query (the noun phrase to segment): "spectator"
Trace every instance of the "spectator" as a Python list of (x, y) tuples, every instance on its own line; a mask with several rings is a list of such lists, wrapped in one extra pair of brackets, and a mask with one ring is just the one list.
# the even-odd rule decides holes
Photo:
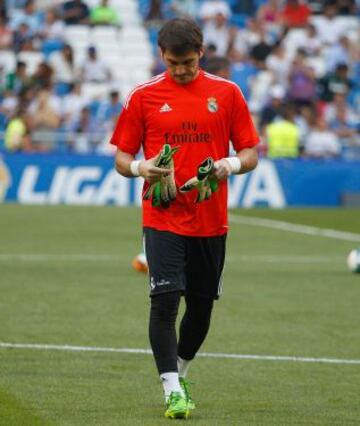
[(37, 68), (33, 75), (31, 77), (30, 83), (34, 89), (37, 89), (51, 86), (52, 82), (53, 74), (53, 70), (50, 65), (43, 61), (39, 63)]
[(68, 25), (77, 25), (82, 24), (84, 25), (89, 24), (89, 18), (90, 12), (88, 7), (86, 3), (81, 0), (70, 0), (63, 3), (62, 7), (62, 11), (64, 22)]
[(311, 14), (311, 11), (309, 7), (306, 3), (302, 3), (298, 0), (287, 0), (285, 5), (281, 11), (283, 23), (286, 27), (291, 28), (305, 27), (308, 23), (309, 18)]
[(7, 75), (6, 88), (12, 91), (14, 91), (14, 93), (19, 94), (24, 88), (26, 86), (29, 84), (29, 78), (27, 74), (27, 66), (25, 62), (21, 61), (17, 61), (16, 66), (15, 72), (11, 72)]
[(269, 0), (263, 4), (259, 7), (256, 15), (256, 19), (260, 25), (266, 28), (268, 26), (277, 26), (277, 27), (281, 25), (281, 21), (280, 0)]
[(4, 122), (7, 122), (15, 113), (19, 104), (19, 100), (12, 90), (6, 89), (5, 89), (2, 95), (2, 97), (0, 105), (0, 114), (3, 116)]
[(90, 110), (88, 107), (83, 107), (81, 111), (79, 116), (75, 117), (70, 126), (70, 131), (75, 133), (74, 138), (72, 141), (71, 146), (72, 150), (79, 153), (87, 153), (91, 151), (91, 149), (99, 143), (103, 135), (99, 131), (97, 124), (91, 117)]
[(307, 57), (319, 57), (322, 51), (323, 46), (322, 41), (319, 36), (317, 32), (316, 27), (312, 24), (308, 24), (305, 28), (305, 34), (297, 39), (296, 40), (296, 50), (301, 49), (305, 52)]
[(283, 108), (283, 104), (285, 97), (285, 90), (282, 86), (278, 85), (274, 85), (270, 90), (270, 102), (261, 110), (260, 117), (259, 125), (260, 129), (260, 134), (264, 134), (267, 126), (273, 122), (277, 119), (281, 117), (281, 115)]
[(329, 102), (333, 100), (335, 94), (338, 93), (345, 94), (349, 92), (353, 85), (353, 84), (348, 75), (348, 66), (345, 64), (338, 64), (336, 68), (334, 73), (327, 74), (323, 78), (319, 80), (318, 85), (319, 96), (322, 101)]
[(343, 146), (350, 146), (356, 144), (360, 145), (360, 137), (357, 132), (357, 128), (359, 121), (352, 122), (347, 116), (347, 111), (345, 106), (339, 106), (336, 110), (336, 114), (334, 119), (330, 123), (330, 129), (336, 134), (340, 141)]
[(69, 86), (69, 93), (64, 96), (62, 100), (62, 105), (61, 109), (64, 126), (65, 130), (70, 130), (72, 124), (75, 119), (80, 116), (81, 111), (86, 105), (86, 101), (81, 93), (81, 83), (71, 83)]
[(60, 95), (66, 94), (70, 91), (70, 86), (75, 82), (76, 78), (76, 72), (74, 64), (73, 53), (72, 47), (68, 44), (65, 44), (61, 51), (57, 51), (51, 54), (49, 59), (49, 63), (53, 70), (53, 78), (54, 80), (56, 93)]
[(111, 74), (109, 69), (105, 63), (98, 58), (96, 48), (93, 46), (89, 46), (87, 53), (88, 53), (87, 58), (81, 68), (81, 80), (85, 82), (95, 82), (93, 83), (109, 82), (111, 79)]
[(346, 120), (354, 123), (360, 120), (358, 116), (357, 117), (356, 111), (352, 108), (350, 104), (348, 104), (346, 99), (347, 95), (346, 93), (340, 93), (342, 92), (334, 94), (332, 102), (328, 103), (324, 106), (323, 113), (324, 118), (328, 124), (336, 119), (337, 111), (339, 109), (344, 109), (345, 111)]
[(288, 104), (283, 107), (280, 119), (268, 125), (266, 129), (268, 149), (268, 156), (273, 159), (278, 158), (297, 158), (299, 154), (300, 143), (299, 138), (300, 136), (298, 128), (294, 122), (295, 114), (295, 110), (294, 106)]
[(120, 25), (120, 21), (116, 9), (108, 5), (108, 0), (100, 0), (100, 4), (97, 6), (91, 9), (90, 16), (90, 23), (93, 25), (112, 25), (116, 26)]
[(314, 124), (317, 115), (316, 106), (314, 105), (305, 105), (298, 108), (298, 111), (294, 118), (294, 122), (297, 126), (299, 130), (299, 137), (301, 149), (304, 147), (309, 133)]
[(34, 0), (27, 0), (23, 9), (14, 9), (10, 22), (10, 28), (14, 31), (19, 30), (20, 26), (25, 24), (30, 35), (33, 37), (37, 35), (41, 28), (42, 23), (39, 14), (36, 12)]
[(204, 23), (215, 18), (219, 13), (228, 19), (229, 19), (232, 13), (229, 5), (227, 1), (223, 0), (205, 0), (201, 5), (199, 11), (199, 17)]
[(31, 127), (32, 133), (33, 144), (36, 145), (38, 150), (46, 151), (54, 147), (54, 141), (53, 132), (59, 128), (61, 117), (61, 106), (60, 101), (51, 91), (51, 86), (45, 86), (40, 89), (34, 101), (30, 105), (28, 111), (30, 127)]
[(7, 49), (9, 49), (11, 45), (12, 41), (12, 34), (10, 29), (5, 19), (0, 14), (0, 50)]
[(336, 18), (337, 11), (335, 5), (329, 3), (325, 5), (323, 14), (318, 16), (314, 23), (322, 43), (330, 45), (336, 42), (339, 38), (341, 34), (342, 30), (342, 26)]
[(261, 28), (260, 33), (259, 31), (260, 38), (259, 42), (252, 47), (250, 54), (251, 58), (252, 58), (257, 66), (262, 68), (268, 56), (272, 50), (272, 46), (270, 42), (264, 29), (265, 28)]
[(229, 25), (228, 18), (227, 16), (220, 12), (212, 18), (208, 19), (205, 23), (203, 28), (204, 40), (205, 46), (210, 44), (216, 46), (216, 56), (226, 56), (230, 50), (233, 44), (236, 35), (237, 29)]
[(26, 22), (20, 24), (13, 34), (13, 49), (17, 54), (21, 51), (32, 51), (33, 49), (33, 35), (32, 35), (28, 25)]
[(315, 97), (316, 91), (316, 80), (314, 71), (311, 67), (306, 64), (305, 60), (306, 54), (302, 49), (299, 49), (294, 60), (291, 68), (289, 74), (289, 98), (299, 106), (302, 105), (311, 105)]
[(150, 0), (149, 5), (149, 10), (146, 16), (145, 20), (150, 26), (152, 23), (156, 26), (159, 23), (164, 19), (163, 10), (162, 0)]
[(287, 56), (286, 51), (284, 47), (281, 43), (277, 43), (272, 47), (272, 51), (266, 58), (266, 66), (273, 74), (278, 85), (283, 85), (288, 80), (290, 65), (289, 60)]
[(199, 4), (198, 0), (173, 0), (171, 3), (171, 8), (177, 18), (190, 18), (194, 19), (198, 14)]
[(349, 68), (352, 62), (351, 51), (351, 43), (348, 37), (344, 35), (339, 37), (338, 41), (327, 48), (325, 57), (326, 63), (326, 71), (329, 73), (334, 72), (338, 64), (346, 64)]
[(307, 138), (305, 145), (304, 155), (307, 157), (318, 158), (330, 158), (339, 156), (341, 152), (341, 146), (336, 135), (329, 130), (325, 120), (319, 117), (316, 122), (316, 126), (310, 132)]
[(40, 32), (39, 33), (41, 40), (63, 40), (64, 34), (64, 25), (63, 21), (59, 19), (58, 13), (56, 9), (50, 9), (46, 11), (45, 20)]
[(254, 114), (259, 114), (263, 108), (267, 100), (268, 95), (270, 88), (274, 83), (275, 80), (272, 72), (267, 69), (265, 64), (257, 63), (261, 65), (256, 74), (252, 76), (250, 87), (249, 104), (250, 111)]
[[(354, 0), (337, 0), (336, 3), (337, 14), (343, 16), (356, 15), (356, 1)], [(359, 2), (358, 5), (359, 7)]]
[(19, 108), (13, 118), (9, 122), (6, 128), (5, 133), (4, 139), (5, 147), (8, 151), (12, 152), (25, 151), (32, 151), (31, 141), (29, 136), (27, 120), (26, 112), (23, 109)]
[(120, 101), (120, 93), (116, 90), (110, 91), (109, 99), (105, 101), (101, 102), (96, 114), (95, 118), (97, 122), (104, 131), (109, 131), (113, 129), (116, 123), (116, 121), (122, 109), (122, 105)]

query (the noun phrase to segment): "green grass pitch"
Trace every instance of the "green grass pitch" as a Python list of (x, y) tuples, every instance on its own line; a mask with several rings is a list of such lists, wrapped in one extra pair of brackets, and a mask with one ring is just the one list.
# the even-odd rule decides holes
[[(55, 206), (47, 207), (0, 205), (0, 342), (124, 348), (148, 348), (147, 325), (149, 303), (147, 278), (131, 269), (131, 260), (141, 247), (140, 211), (136, 208)], [(360, 274), (351, 274), (346, 267), (346, 256), (359, 242), (306, 235), (234, 223), (230, 230), (223, 296), (216, 304), (210, 332), (201, 352), (347, 359), (360, 360), (360, 333), (359, 328)], [(141, 354), (0, 348), (0, 426), (38, 425), (95, 426), (165, 424), (162, 390), (151, 355)], [(360, 425), (360, 364), (335, 364), (261, 360), (203, 358), (195, 359), (190, 374), (193, 396), (198, 406), (189, 422), (199, 426), (268, 425), (281, 426), (304, 425)], [(360, 234), (360, 210), (293, 210), (273, 211), (261, 210), (233, 210), (233, 214), (263, 217)]]

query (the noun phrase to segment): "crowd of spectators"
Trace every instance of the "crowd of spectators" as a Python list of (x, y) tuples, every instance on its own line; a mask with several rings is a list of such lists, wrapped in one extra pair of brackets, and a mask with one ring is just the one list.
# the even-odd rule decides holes
[[(305, 1), (295, 0), (139, 0), (139, 8), (152, 41), (163, 20), (174, 16), (195, 18), (203, 27), (205, 47), (202, 67), (230, 79), (239, 85), (248, 103), (261, 137), (260, 154), (275, 158), (294, 158), (299, 156), (321, 158), (341, 157), (360, 158), (360, 61), (359, 4), (354, 0)], [(113, 78), (109, 69), (99, 58), (95, 46), (88, 46), (85, 60), (80, 65), (75, 61), (72, 46), (63, 39), (66, 25), (109, 25), (121, 28), (121, 11), (111, 6), (107, 0), (100, 0), (98, 6), (92, 8), (82, 0), (69, 0), (55, 6), (39, 7), (34, 0), (0, 0), (0, 51), (12, 50), (18, 54), (15, 69), (8, 72), (0, 61), (0, 131), (4, 132), (4, 148), (13, 151), (21, 150), (28, 151), (69, 150), (77, 152), (106, 152), (106, 135), (110, 133), (122, 107), (121, 101), (126, 94), (114, 89), (106, 97), (94, 100), (85, 98), (81, 89), (83, 84), (109, 82)], [(30, 73), (25, 62), (21, 60), (21, 53), (43, 51), (45, 59)], [(153, 74), (163, 71), (163, 65), (158, 54), (154, 53)]]

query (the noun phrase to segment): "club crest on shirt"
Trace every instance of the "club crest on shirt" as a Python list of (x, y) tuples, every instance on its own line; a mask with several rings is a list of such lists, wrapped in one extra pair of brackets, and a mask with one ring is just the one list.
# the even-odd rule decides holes
[(211, 96), (208, 100), (207, 106), (209, 111), (213, 113), (218, 111), (218, 106), (216, 98), (212, 97)]

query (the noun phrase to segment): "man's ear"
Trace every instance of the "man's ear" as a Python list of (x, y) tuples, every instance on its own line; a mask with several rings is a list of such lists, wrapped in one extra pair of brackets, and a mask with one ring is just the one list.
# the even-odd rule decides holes
[(199, 51), (199, 58), (201, 59), (204, 55), (204, 47), (201, 47)]

